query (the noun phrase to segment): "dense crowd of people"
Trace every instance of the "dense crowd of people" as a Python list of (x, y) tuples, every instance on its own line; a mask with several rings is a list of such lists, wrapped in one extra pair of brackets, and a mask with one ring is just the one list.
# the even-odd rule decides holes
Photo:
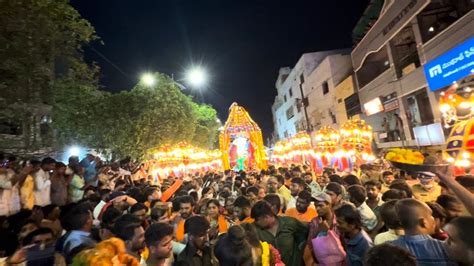
[(1, 156), (0, 181), (0, 265), (215, 265), (369, 265), (474, 265), (474, 176), (466, 175), (455, 177), (448, 173), (409, 173), (387, 167), (383, 162), (363, 165), (350, 171), (339, 171), (329, 168), (317, 174), (308, 165), (294, 165), (279, 168), (272, 166), (262, 171), (236, 172), (232, 171), (197, 173), (179, 177), (151, 177), (144, 168), (128, 159), (106, 164), (92, 151), (84, 158), (70, 157), (67, 165), (50, 158), (24, 160), (9, 156)]

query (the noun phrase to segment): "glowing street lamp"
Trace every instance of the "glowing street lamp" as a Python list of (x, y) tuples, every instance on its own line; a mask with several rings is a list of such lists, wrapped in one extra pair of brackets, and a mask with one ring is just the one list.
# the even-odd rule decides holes
[(81, 149), (77, 146), (73, 146), (69, 148), (69, 155), (72, 156), (79, 156), (81, 152)]
[(149, 73), (144, 73), (141, 78), (141, 82), (146, 86), (150, 87), (154, 85), (156, 82), (156, 80), (153, 74)]
[(205, 85), (207, 81), (207, 76), (205, 70), (200, 67), (194, 67), (187, 71), (185, 79), (189, 85), (196, 87), (201, 87)]

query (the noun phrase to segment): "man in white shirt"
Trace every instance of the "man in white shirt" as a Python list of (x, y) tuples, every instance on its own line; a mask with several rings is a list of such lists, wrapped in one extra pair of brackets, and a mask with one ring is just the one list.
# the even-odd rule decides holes
[(2, 167), (0, 170), (0, 216), (8, 216), (15, 213), (15, 211), (11, 209), (10, 203), (12, 196), (15, 192), (18, 194), (18, 190), (13, 180), (15, 173), (10, 169), (6, 169)]
[(34, 174), (35, 190), (34, 194), (35, 196), (35, 205), (43, 207), (47, 205), (51, 204), (50, 191), (51, 186), (50, 173), (55, 167), (56, 161), (49, 157), (47, 157), (42, 160), (40, 169)]
[(19, 188), (24, 181), (27, 175), (31, 172), (32, 168), (30, 165), (24, 167), (20, 174), (16, 174), (14, 170), (12, 170), (12, 163), (16, 160), (10, 158), (7, 161), (1, 160), (2, 164), (0, 167), (0, 216), (9, 216), (15, 214), (20, 211), (21, 207), (20, 200)]
[(367, 194), (365, 188), (360, 185), (353, 185), (348, 187), (347, 191), (350, 197), (350, 201), (355, 205), (361, 217), (362, 223), (365, 229), (369, 232), (373, 230), (377, 225), (378, 221), (376, 216), (370, 207), (366, 203)]

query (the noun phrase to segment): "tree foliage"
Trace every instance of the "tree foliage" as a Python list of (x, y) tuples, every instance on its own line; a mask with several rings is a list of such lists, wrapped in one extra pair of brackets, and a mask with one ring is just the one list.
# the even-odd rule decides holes
[(215, 148), (215, 144), (217, 139), (218, 134), (218, 130), (221, 125), (218, 119), (216, 110), (209, 105), (203, 104), (194, 104), (194, 107), (197, 114), (197, 121), (196, 128), (194, 136), (192, 140), (192, 144), (205, 148)]
[(82, 46), (96, 39), (95, 31), (88, 21), (82, 18), (78, 12), (71, 6), (67, 0), (1, 0), (0, 5), (0, 77), (0, 90), (3, 98), (8, 98), (10, 102), (40, 102), (49, 103), (51, 98), (51, 83), (60, 75), (72, 77), (76, 81), (94, 82), (95, 68), (88, 65), (82, 59)]
[(52, 105), (53, 128), (57, 131), (56, 137), (61, 145), (79, 144), (104, 150), (109, 150), (118, 156), (129, 155), (136, 157), (142, 157), (147, 150), (164, 144), (187, 141), (202, 147), (211, 147), (217, 134), (216, 112), (211, 106), (195, 104), (191, 98), (183, 94), (172, 79), (156, 72), (155, 77), (157, 81), (152, 88), (139, 83), (133, 89), (114, 94), (99, 90), (97, 77), (98, 69), (95, 65), (89, 65), (82, 59), (83, 47), (98, 38), (92, 25), (86, 20), (70, 5), (68, 0), (0, 0), (0, 100), (0, 119), (23, 120), (24, 128), (29, 130), (35, 122), (30, 112), (36, 103)]
[[(68, 0), (0, 0), (0, 123), (12, 125), (16, 128), (21, 128), (20, 133), (23, 137), (24, 147), (28, 150), (35, 150), (50, 142), (45, 140), (53, 135), (50, 129), (46, 135), (38, 128), (39, 120), (52, 102), (53, 89), (56, 81), (63, 79), (79, 84), (95, 87), (97, 86), (97, 66), (85, 64), (82, 55), (82, 47), (92, 41), (97, 39), (94, 28), (70, 5)], [(36, 137), (41, 134), (41, 141)]]
[(56, 89), (55, 111), (54, 115), (56, 127), (61, 131), (63, 140), (103, 149), (108, 149), (118, 156), (129, 155), (138, 158), (144, 156), (146, 151), (164, 144), (172, 144), (181, 141), (187, 141), (202, 147), (209, 147), (214, 143), (218, 128), (217, 115), (216, 111), (209, 105), (200, 105), (192, 101), (190, 97), (182, 93), (173, 81), (165, 75), (156, 73), (155, 77), (156, 81), (154, 86), (148, 87), (139, 83), (131, 90), (113, 94), (102, 92), (86, 87), (74, 87), (62, 86)]

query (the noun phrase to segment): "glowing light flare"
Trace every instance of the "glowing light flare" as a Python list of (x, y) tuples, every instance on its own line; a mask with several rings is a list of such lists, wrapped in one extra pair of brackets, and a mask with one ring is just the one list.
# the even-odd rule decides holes
[(147, 86), (151, 86), (155, 85), (156, 80), (154, 75), (150, 73), (146, 73), (142, 75), (141, 80), (142, 83)]
[(459, 107), (463, 109), (467, 109), (472, 107), (472, 104), (469, 102), (464, 101), (460, 103), (459, 106)]
[(471, 163), (470, 161), (466, 159), (461, 159), (463, 160), (458, 160), (454, 163), (455, 165), (455, 166), (467, 168), (468, 167), (470, 167)]
[(73, 146), (69, 148), (69, 152), (68, 150), (70, 156), (79, 156), (81, 152), (81, 148), (80, 148), (77, 146)]
[(451, 107), (450, 105), (445, 103), (446, 104), (441, 104), (440, 107), (440, 111), (444, 113), (448, 112), (451, 108)]
[(191, 85), (197, 87), (201, 87), (205, 85), (207, 81), (207, 75), (205, 70), (201, 67), (196, 66), (188, 70), (186, 74), (186, 81)]

